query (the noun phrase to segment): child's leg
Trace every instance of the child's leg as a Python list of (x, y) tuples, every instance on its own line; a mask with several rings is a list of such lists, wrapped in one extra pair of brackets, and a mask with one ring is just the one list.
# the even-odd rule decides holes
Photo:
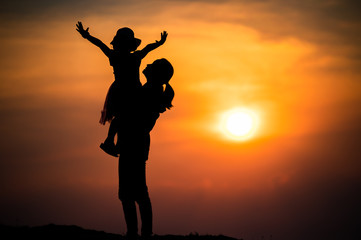
[(107, 153), (113, 156), (118, 157), (118, 152), (116, 148), (114, 143), (115, 139), (115, 134), (116, 136), (119, 126), (119, 120), (116, 118), (114, 118), (111, 122), (109, 127), (108, 134), (108, 135), (105, 141), (100, 146), (100, 148), (104, 150)]
[(111, 141), (114, 145), (115, 140), (115, 136), (118, 130), (120, 121), (119, 120), (118, 118), (114, 118), (111, 122), (109, 127), (108, 134), (106, 141)]

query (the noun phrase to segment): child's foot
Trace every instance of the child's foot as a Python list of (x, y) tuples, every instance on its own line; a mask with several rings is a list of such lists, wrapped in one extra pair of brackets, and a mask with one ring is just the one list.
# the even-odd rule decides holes
[(117, 153), (115, 145), (110, 141), (105, 140), (104, 143), (101, 143), (100, 146), (101, 149), (108, 154), (115, 157), (118, 157), (118, 153)]

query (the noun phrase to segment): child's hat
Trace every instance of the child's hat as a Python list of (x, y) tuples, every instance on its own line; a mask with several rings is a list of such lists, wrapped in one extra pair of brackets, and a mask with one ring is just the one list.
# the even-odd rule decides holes
[(113, 43), (119, 42), (122, 44), (128, 44), (132, 51), (136, 50), (139, 45), (140, 45), (141, 41), (140, 39), (134, 37), (134, 33), (130, 28), (126, 27), (122, 28), (120, 28), (117, 32), (111, 43), (113, 45), (115, 44)]

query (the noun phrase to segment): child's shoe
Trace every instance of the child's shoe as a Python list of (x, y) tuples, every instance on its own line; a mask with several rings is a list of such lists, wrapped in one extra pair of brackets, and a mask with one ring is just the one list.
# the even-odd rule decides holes
[(105, 143), (101, 143), (100, 146), (101, 149), (108, 154), (115, 157), (118, 157), (118, 154), (114, 143), (110, 141), (108, 141), (107, 139), (103, 142)]

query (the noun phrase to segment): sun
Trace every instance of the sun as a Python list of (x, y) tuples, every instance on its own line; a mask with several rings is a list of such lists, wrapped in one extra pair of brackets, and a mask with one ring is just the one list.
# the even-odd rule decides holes
[(255, 113), (249, 109), (241, 108), (234, 108), (222, 114), (221, 123), (220, 125), (222, 133), (227, 137), (231, 139), (240, 141), (247, 140), (253, 136), (256, 130), (258, 123), (258, 119)]

